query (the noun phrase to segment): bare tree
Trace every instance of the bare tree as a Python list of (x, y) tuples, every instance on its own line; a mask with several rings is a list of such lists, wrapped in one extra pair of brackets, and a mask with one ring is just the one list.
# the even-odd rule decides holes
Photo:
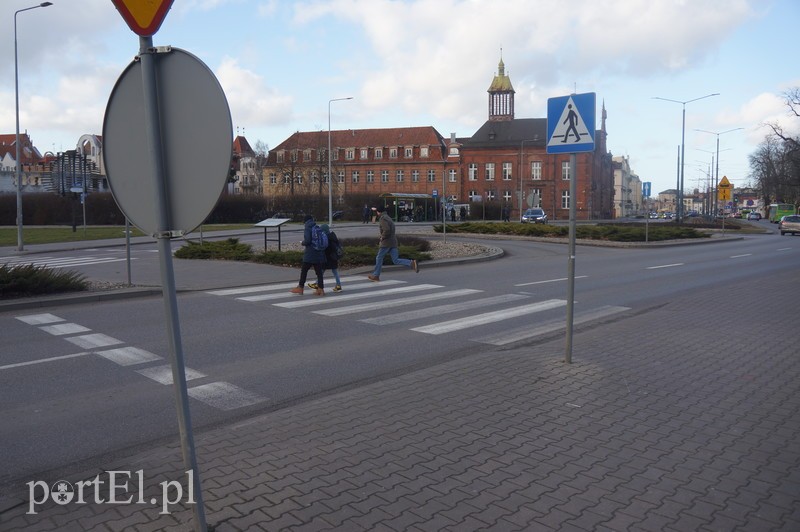
[[(752, 175), (761, 191), (766, 204), (777, 202), (800, 204), (800, 137), (792, 137), (778, 122), (766, 123), (771, 132), (749, 158)], [(795, 87), (783, 93), (789, 116), (800, 120), (800, 87)]]

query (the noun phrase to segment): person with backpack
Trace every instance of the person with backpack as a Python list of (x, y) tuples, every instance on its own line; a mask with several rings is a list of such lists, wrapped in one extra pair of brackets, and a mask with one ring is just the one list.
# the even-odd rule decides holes
[[(327, 224), (320, 225), (322, 231), (328, 236), (328, 246), (325, 252), (326, 260), (323, 271), (329, 269), (333, 275), (335, 280), (335, 285), (332, 292), (342, 292), (341, 282), (338, 271), (338, 261), (343, 256), (344, 252), (343, 248), (335, 232), (332, 232)], [(308, 283), (308, 287), (314, 289), (318, 289), (318, 283)]]
[(416, 260), (412, 260), (399, 257), (398, 242), (395, 231), (395, 223), (387, 213), (384, 205), (380, 205), (376, 208), (379, 215), (380, 239), (379, 250), (376, 256), (376, 263), (372, 274), (368, 275), (369, 280), (376, 282), (380, 281), (380, 275), (385, 255), (389, 254), (393, 263), (403, 265), (413, 269), (417, 273), (420, 271)]
[(315, 289), (315, 295), (324, 296), (323, 268), (325, 261), (325, 250), (328, 245), (327, 236), (316, 223), (311, 215), (304, 216), (304, 235), (302, 243), (304, 247), (299, 283), (297, 287), (293, 288), (290, 292), (294, 294), (302, 295), (304, 291), (304, 286), (306, 282), (308, 271), (313, 267), (317, 277), (317, 286)]

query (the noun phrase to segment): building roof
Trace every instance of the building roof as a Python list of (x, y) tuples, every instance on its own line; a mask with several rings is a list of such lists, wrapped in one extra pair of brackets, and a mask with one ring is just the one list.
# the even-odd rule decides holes
[(233, 149), (234, 153), (238, 156), (253, 157), (255, 153), (244, 136), (237, 136), (234, 140), (233, 145)]
[(515, 92), (511, 83), (510, 77), (505, 74), (505, 70), (504, 63), (501, 58), (498, 65), (498, 72), (494, 77), (492, 82), (487, 92)]
[[(443, 146), (443, 138), (431, 125), (422, 127), (389, 128), (379, 129), (359, 129), (331, 131), (331, 146), (339, 148), (350, 147), (434, 146)], [(316, 131), (314, 132), (297, 132), (284, 141), (271, 151), (288, 150), (310, 148), (327, 148), (328, 140), (328, 131)]]
[(524, 119), (516, 119), (505, 121), (488, 121), (470, 138), (460, 139), (464, 148), (490, 148), (521, 144), (524, 140), (526, 146), (544, 146), (546, 141), (547, 123), (547, 118), (528, 118)]

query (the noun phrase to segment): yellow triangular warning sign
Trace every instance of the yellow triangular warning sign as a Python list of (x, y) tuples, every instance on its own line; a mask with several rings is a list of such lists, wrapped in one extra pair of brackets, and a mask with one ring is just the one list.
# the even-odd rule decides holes
[(731, 187), (731, 183), (730, 182), (726, 176), (723, 176), (718, 185), (718, 187), (723, 188)]
[(125, 21), (133, 32), (141, 36), (151, 36), (157, 32), (174, 0), (111, 0), (122, 16)]

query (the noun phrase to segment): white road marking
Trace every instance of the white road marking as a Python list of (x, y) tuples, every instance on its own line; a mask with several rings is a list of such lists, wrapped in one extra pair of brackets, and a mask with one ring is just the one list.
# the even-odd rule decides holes
[[(298, 282), (291, 282), (289, 283), (285, 283), (266, 285), (259, 285), (237, 288), (215, 290), (206, 292), (207, 294), (219, 296), (227, 296), (244, 294), (269, 291), (286, 290), (296, 287)], [(340, 279), (342, 283), (349, 282), (364, 281), (366, 277), (360, 276), (352, 276), (348, 277), (341, 277)], [(310, 282), (316, 282), (316, 277), (307, 279)], [(330, 282), (334, 282), (332, 278)]]
[(65, 340), (78, 346), (85, 349), (89, 349), (114, 345), (124, 343), (119, 340), (101, 333), (97, 333), (95, 334), (85, 335), (65, 338)]
[(457, 297), (481, 292), (480, 290), (472, 289), (459, 289), (450, 291), (433, 293), (386, 301), (359, 304), (324, 310), (312, 311), (316, 314), (331, 316), (337, 316), (381, 309), (385, 309), (389, 306), (394, 309), (399, 306), (430, 301), (438, 301), (452, 297)]
[(751, 253), (747, 253), (745, 254), (735, 255), (730, 257), (731, 259), (735, 258), (739, 258), (751, 256), (753, 254)]
[(274, 303), (275, 306), (286, 308), (294, 308), (332, 303), (338, 303), (344, 301), (374, 297), (379, 296), (392, 296), (398, 294), (438, 288), (443, 288), (439, 285), (429, 284), (405, 286), (391, 289), (380, 289), (358, 294), (337, 295), (334, 297), (327, 296), (319, 297), (313, 295), (307, 296), (299, 300), (282, 303)]
[(88, 355), (93, 353), (89, 352), (81, 352), (73, 354), (54, 357), (25, 362), (11, 364), (0, 366), (0, 371), (14, 368), (45, 363), (61, 360), (79, 357)]
[(656, 269), (674, 267), (681, 266), (685, 264), (683, 263), (676, 263), (672, 264), (670, 264), (655, 266), (645, 268), (647, 269)]
[(158, 360), (162, 360), (162, 357), (140, 348), (130, 346), (126, 347), (100, 351), (95, 351), (96, 354), (121, 366), (129, 366)]
[(393, 314), (360, 320), (361, 322), (379, 325), (384, 325), (425, 318), (466, 310), (515, 301), (528, 298), (528, 296), (519, 294), (505, 294), (497, 296), (457, 303), (432, 307), (428, 308)]
[(216, 382), (188, 388), (188, 395), (193, 398), (205, 403), (210, 406), (223, 410), (231, 410), (263, 402), (266, 398), (226, 382)]
[(57, 336), (60, 335), (81, 333), (90, 331), (92, 329), (73, 323), (58, 323), (58, 324), (42, 326), (38, 328), (43, 331)]
[[(533, 338), (538, 336), (566, 328), (566, 318), (540, 324), (535, 327), (528, 325), (475, 339), (471, 340), (476, 342), (498, 346), (502, 346), (522, 340)], [(630, 310), (629, 307), (613, 306), (603, 306), (598, 308), (575, 314), (573, 321), (573, 325), (577, 325), (615, 314), (623, 311)]]
[(18, 316), (15, 318), (27, 324), (34, 325), (38, 325), (66, 321), (66, 320), (57, 316), (47, 313), (42, 314), (38, 314), (22, 316)]
[[(287, 286), (281, 293), (250, 296), (235, 298), (238, 300), (253, 302), (282, 299), (294, 299), (298, 296), (289, 292), (289, 289), (296, 287), (297, 282)], [(361, 283), (345, 285), (348, 292), (355, 290), (373, 289), (377, 288), (376, 284), (370, 281)], [(390, 280), (380, 284), (387, 285), (406, 284), (406, 281)], [(311, 288), (305, 287), (305, 296), (314, 296)], [(328, 295), (333, 294), (330, 290), (333, 285), (326, 285), (326, 290), (329, 290)], [(336, 294), (335, 297), (339, 300), (345, 296), (345, 294)]]
[(115, 262), (119, 262), (127, 259), (112, 257), (65, 257), (61, 258), (47, 257), (41, 257), (33, 261), (29, 260), (6, 261), (5, 264), (11, 266), (16, 266), (29, 265), (39, 267), (58, 268), (75, 266), (99, 264)]
[[(546, 280), (540, 281), (532, 282), (516, 284), (513, 286), (517, 287), (528, 286), (532, 285), (549, 283), (556, 282), (566, 281), (570, 278), (559, 278), (557, 279)], [(585, 276), (576, 276), (575, 279), (580, 279), (589, 277), (584, 275)]]
[(511, 318), (561, 307), (566, 305), (568, 301), (554, 299), (527, 305), (510, 308), (454, 320), (437, 323), (410, 329), (417, 332), (436, 335), (465, 329), (481, 325), (505, 320)]
[[(170, 365), (164, 365), (162, 366), (157, 366), (136, 370), (140, 374), (157, 382), (163, 385), (170, 385), (174, 382), (173, 380), (172, 369)], [(196, 370), (186, 367), (184, 368), (186, 381), (207, 377), (206, 375)]]

